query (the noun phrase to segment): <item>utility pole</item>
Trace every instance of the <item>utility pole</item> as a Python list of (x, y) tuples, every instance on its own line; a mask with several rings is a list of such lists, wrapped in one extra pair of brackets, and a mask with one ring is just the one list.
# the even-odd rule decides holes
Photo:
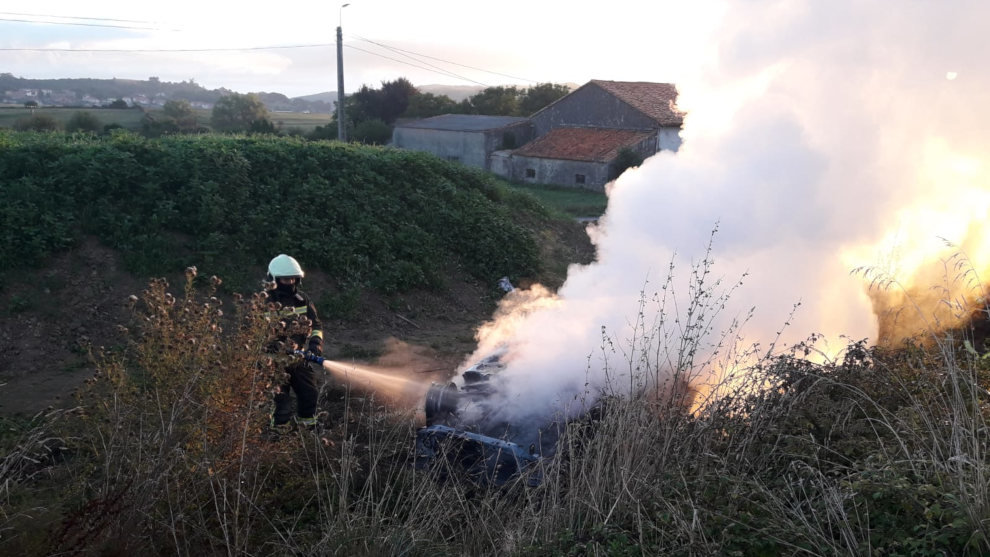
[(341, 17), (343, 8), (349, 5), (348, 3), (340, 5), (338, 26), (336, 30), (336, 35), (337, 41), (336, 45), (337, 49), (337, 79), (338, 97), (337, 108), (338, 130), (338, 139), (341, 141), (346, 141), (344, 99), (344, 79), (343, 64), (342, 41), (342, 24)]

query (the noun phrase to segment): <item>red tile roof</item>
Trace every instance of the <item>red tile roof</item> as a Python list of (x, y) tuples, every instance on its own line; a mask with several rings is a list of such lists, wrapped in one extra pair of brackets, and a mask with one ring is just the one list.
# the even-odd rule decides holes
[(596, 162), (608, 162), (614, 159), (622, 147), (629, 146), (646, 139), (652, 135), (648, 132), (614, 129), (562, 127), (554, 130), (514, 151), (512, 155), (546, 158)]
[(684, 113), (676, 109), (677, 91), (675, 84), (665, 83), (608, 81), (604, 80), (592, 80), (588, 83), (598, 86), (665, 126), (682, 125)]

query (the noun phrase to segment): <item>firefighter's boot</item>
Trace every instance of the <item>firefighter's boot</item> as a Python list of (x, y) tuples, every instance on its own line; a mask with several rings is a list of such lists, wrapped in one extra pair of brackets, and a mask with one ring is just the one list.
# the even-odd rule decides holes
[(304, 428), (309, 431), (315, 431), (319, 423), (317, 417), (313, 416), (313, 417), (296, 417), (296, 423), (300, 426)]

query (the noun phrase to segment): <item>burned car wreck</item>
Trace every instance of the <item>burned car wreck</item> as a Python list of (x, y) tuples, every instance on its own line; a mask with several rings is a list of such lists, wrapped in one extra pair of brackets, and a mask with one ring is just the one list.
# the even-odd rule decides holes
[(479, 361), (465, 370), (453, 381), (445, 385), (433, 384), (428, 392), (425, 401), (426, 426), (416, 432), (416, 467), (440, 466), (445, 473), (455, 470), (476, 483), (499, 486), (516, 477), (523, 477), (530, 486), (538, 485), (543, 479), (543, 465), (555, 452), (565, 422), (539, 412), (521, 417), (515, 412), (507, 412), (504, 397), (499, 396), (503, 384), (498, 373), (506, 368), (503, 359), (505, 351), (501, 350)]

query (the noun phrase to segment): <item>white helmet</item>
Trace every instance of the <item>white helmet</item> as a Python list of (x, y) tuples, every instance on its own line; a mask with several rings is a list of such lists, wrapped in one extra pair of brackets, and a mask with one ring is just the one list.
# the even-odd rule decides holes
[(269, 280), (273, 281), (280, 277), (295, 277), (300, 279), (304, 277), (304, 271), (298, 262), (292, 257), (284, 254), (280, 254), (271, 260), (268, 267)]

